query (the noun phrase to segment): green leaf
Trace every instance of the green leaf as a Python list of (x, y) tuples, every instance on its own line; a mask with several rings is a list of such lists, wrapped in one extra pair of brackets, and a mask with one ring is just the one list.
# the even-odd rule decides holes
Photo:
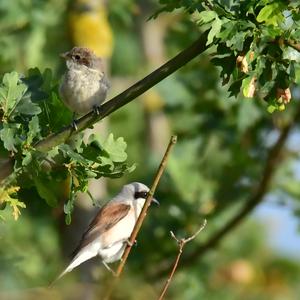
[(84, 157), (72, 150), (70, 146), (66, 144), (62, 144), (58, 146), (58, 149), (62, 152), (65, 157), (69, 157), (74, 161), (75, 161), (84, 165), (86, 165), (88, 162)]
[(235, 35), (238, 30), (238, 25), (236, 21), (230, 21), (232, 22), (227, 22), (224, 24), (223, 25), (222, 31), (218, 34), (218, 36), (222, 41), (227, 42), (228, 39)]
[(256, 77), (254, 76), (247, 76), (242, 82), (242, 89), (244, 97), (249, 98), (253, 98), (255, 92), (256, 86)]
[(23, 159), (22, 160), (22, 166), (28, 166), (32, 160), (32, 156), (31, 152), (27, 151)]
[(19, 80), (19, 76), (17, 72), (12, 72), (10, 73), (6, 73), (3, 78), (2, 84), (0, 88), (0, 102), (1, 110), (2, 110), (4, 114), (4, 118), (9, 118), (10, 115), (14, 110), (25, 93), (28, 87)]
[(213, 41), (215, 36), (216, 37), (219, 34), (221, 29), (222, 23), (222, 21), (217, 17), (212, 23), (211, 30), (209, 32), (207, 39), (206, 45), (210, 45)]
[(34, 116), (29, 123), (28, 128), (29, 126), (29, 129), (27, 137), (27, 143), (31, 145), (35, 137), (39, 136), (40, 130), (39, 122), (39, 118), (36, 116)]
[(126, 147), (127, 149), (127, 145), (126, 143), (122, 137), (120, 137), (116, 140), (115, 141), (112, 133), (111, 133), (103, 144), (102, 146), (109, 155), (110, 159), (114, 162), (123, 162), (127, 159), (127, 155), (125, 151)]
[(68, 201), (64, 205), (64, 213), (66, 214), (65, 219), (66, 224), (69, 225), (71, 222), (71, 215), (73, 211), (74, 207), (75, 197), (75, 193), (73, 189), (73, 180), (71, 180), (70, 185), (70, 197)]
[(206, 11), (206, 10), (199, 13), (195, 13), (195, 20), (201, 24), (205, 24), (210, 22), (216, 18), (217, 16), (216, 12), (212, 11)]
[(49, 180), (43, 179), (39, 177), (35, 177), (34, 180), (35, 185), (38, 192), (38, 193), (42, 199), (44, 199), (49, 206), (54, 207), (57, 205), (58, 201), (58, 200), (54, 193), (53, 194), (53, 189), (51, 185), (50, 183), (49, 185)]
[(5, 148), (9, 151), (17, 152), (17, 148), (15, 146), (20, 143), (19, 139), (17, 138), (16, 137), (17, 130), (17, 126), (7, 126), (9, 125), (5, 123), (4, 122), (3, 127), (0, 131), (0, 138), (3, 142)]
[(111, 167), (110, 170), (112, 170), (114, 166), (113, 161), (111, 159), (104, 156), (101, 156), (100, 158), (101, 162), (100, 164), (101, 166), (105, 166), (109, 165)]
[(36, 115), (40, 113), (41, 113), (41, 109), (38, 105), (38, 104), (32, 102), (29, 97), (23, 97), (20, 101), (16, 107), (15, 112), (19, 114), (30, 115)]
[(278, 25), (284, 21), (284, 18), (283, 11), (285, 8), (284, 4), (278, 1), (271, 4), (269, 4), (263, 7), (260, 11), (257, 17), (257, 21), (260, 22), (264, 22), (268, 25), (278, 26)]
[(226, 41), (226, 45), (232, 49), (234, 50), (241, 51), (243, 50), (244, 43), (245, 41), (247, 36), (250, 35), (249, 31), (242, 31), (238, 32), (230, 39)]
[(277, 107), (272, 104), (270, 105), (268, 105), (267, 110), (268, 112), (272, 114), (273, 112), (277, 110)]
[(63, 127), (71, 124), (73, 116), (72, 112), (68, 109), (66, 107), (55, 92), (51, 92), (48, 99), (43, 102), (42, 109), (42, 113), (39, 115), (41, 124), (44, 124), (43, 128), (44, 127), (48, 126), (51, 131), (51, 132), (55, 132)]

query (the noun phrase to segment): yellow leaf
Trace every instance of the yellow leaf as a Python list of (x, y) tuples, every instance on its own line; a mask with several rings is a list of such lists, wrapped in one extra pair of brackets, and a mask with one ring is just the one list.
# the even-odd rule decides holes
[(242, 81), (242, 85), (243, 95), (248, 98), (253, 98), (256, 90), (256, 84), (257, 80), (256, 76), (252, 76), (254, 77), (248, 77), (246, 78)]
[(276, 93), (277, 102), (280, 103), (288, 104), (290, 102), (291, 98), (291, 92), (289, 88), (284, 89), (280, 88), (277, 88)]
[(23, 202), (16, 200), (18, 199), (13, 199), (13, 201), (10, 201), (10, 204), (13, 210), (12, 214), (15, 220), (16, 221), (17, 221), (19, 217), (21, 214), (21, 213), (18, 207), (25, 208), (26, 208), (25, 202), (24, 204)]
[(1, 187), (0, 190), (0, 204), (5, 203), (9, 204), (12, 209), (12, 214), (15, 220), (17, 220), (21, 214), (21, 212), (19, 208), (24, 208), (26, 207), (25, 203), (22, 202), (15, 198), (16, 193), (19, 191), (20, 187), (18, 186), (12, 186), (5, 188)]
[(247, 61), (246, 56), (239, 55), (236, 60), (237, 67), (239, 68), (241, 72), (245, 73), (245, 74), (249, 72), (248, 62)]

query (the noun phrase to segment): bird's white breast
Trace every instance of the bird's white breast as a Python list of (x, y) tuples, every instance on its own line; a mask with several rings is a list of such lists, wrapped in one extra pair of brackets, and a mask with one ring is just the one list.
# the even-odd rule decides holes
[(105, 80), (103, 72), (82, 66), (81, 68), (72, 68), (67, 71), (63, 78), (62, 83), (60, 87), (60, 94), (63, 101), (68, 106), (70, 110), (75, 112), (79, 114), (84, 114), (90, 111), (93, 107), (101, 104), (105, 99), (107, 93), (108, 87)]
[(110, 229), (102, 234), (100, 237), (101, 249), (99, 250), (99, 254), (105, 262), (112, 262), (120, 259), (126, 245), (126, 241), (129, 239), (138, 217), (141, 211), (144, 201), (138, 202), (140, 201), (135, 201), (135, 205), (131, 205), (131, 208), (126, 216)]

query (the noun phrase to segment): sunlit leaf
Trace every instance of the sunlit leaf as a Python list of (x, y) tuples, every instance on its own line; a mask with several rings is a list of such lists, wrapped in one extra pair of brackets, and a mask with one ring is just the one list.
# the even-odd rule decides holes
[(216, 36), (220, 32), (222, 24), (222, 22), (218, 17), (212, 22), (211, 27), (207, 38), (207, 42), (206, 45), (210, 45), (213, 41)]
[(279, 1), (272, 3), (265, 6), (261, 9), (257, 17), (257, 21), (260, 22), (264, 22), (268, 25), (272, 25), (277, 26), (284, 21), (283, 10), (285, 8), (284, 4)]

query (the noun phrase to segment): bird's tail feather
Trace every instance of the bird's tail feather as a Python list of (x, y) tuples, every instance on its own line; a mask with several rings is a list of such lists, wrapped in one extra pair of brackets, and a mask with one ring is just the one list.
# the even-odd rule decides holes
[(67, 267), (55, 280), (50, 283), (49, 287), (51, 287), (60, 279), (67, 273), (72, 271), (75, 268), (85, 261), (91, 258), (96, 256), (99, 253), (96, 251), (90, 251), (87, 246), (86, 248), (84, 248), (75, 256), (71, 262)]

